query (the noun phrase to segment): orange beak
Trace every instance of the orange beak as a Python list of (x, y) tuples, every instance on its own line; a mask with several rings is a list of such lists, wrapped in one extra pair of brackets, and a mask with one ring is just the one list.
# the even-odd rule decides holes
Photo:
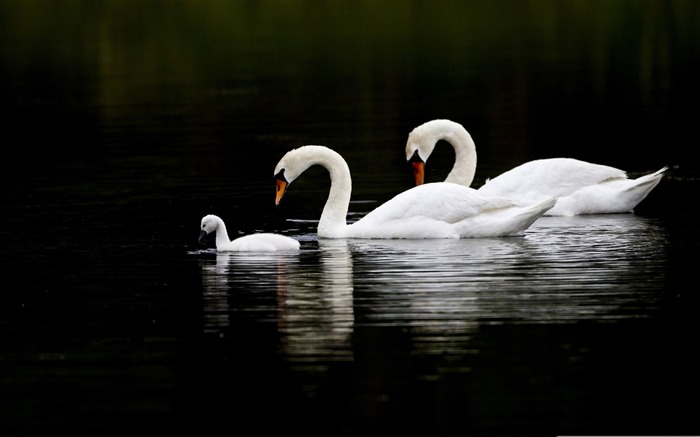
[(423, 184), (424, 180), (424, 163), (421, 161), (413, 161), (412, 163), (416, 185), (420, 185)]
[(287, 185), (288, 185), (287, 182), (281, 179), (277, 179), (275, 180), (276, 184), (276, 196), (275, 205), (279, 205), (280, 202), (285, 193)]

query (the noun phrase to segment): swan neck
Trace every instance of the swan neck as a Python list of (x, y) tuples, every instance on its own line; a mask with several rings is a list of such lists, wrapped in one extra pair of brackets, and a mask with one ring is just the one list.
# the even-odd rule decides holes
[(224, 224), (223, 220), (219, 219), (217, 221), (216, 233), (215, 235), (217, 248), (218, 248), (230, 243), (230, 241), (225, 224)]
[(330, 187), (329, 194), (319, 221), (318, 230), (319, 237), (342, 237), (344, 231), (347, 227), (347, 215), (351, 196), (352, 186), (350, 171), (348, 166), (344, 159), (336, 153), (327, 153), (325, 158), (318, 163), (323, 166), (328, 170), (330, 177)]
[(470, 186), (473, 181), (476, 171), (477, 159), (476, 146), (470, 134), (465, 129), (460, 128), (446, 134), (442, 139), (451, 144), (455, 152), (455, 162), (445, 181), (455, 183), (466, 186)]

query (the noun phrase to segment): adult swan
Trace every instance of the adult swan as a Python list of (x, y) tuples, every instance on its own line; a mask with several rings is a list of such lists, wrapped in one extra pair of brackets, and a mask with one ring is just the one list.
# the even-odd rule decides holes
[[(630, 213), (662, 179), (667, 167), (636, 179), (629, 179), (625, 171), (608, 166), (590, 163), (570, 158), (552, 158), (531, 161), (514, 168), (490, 180), (477, 190), (481, 193), (502, 196), (523, 204), (529, 204), (553, 197), (558, 197), (557, 204), (544, 215), (570, 216), (588, 214)], [(445, 181), (470, 187), (476, 171), (476, 148), (471, 136), (461, 124), (441, 119), (427, 122), (417, 127), (409, 134), (405, 150), (407, 160), (413, 164), (416, 184), (423, 184), (424, 165), (439, 140), (444, 140), (451, 144), (455, 151), (455, 163)]]
[(352, 238), (395, 239), (497, 237), (521, 234), (538, 218), (555, 205), (556, 200), (552, 198), (525, 206), (516, 206), (508, 199), (479, 192), (468, 187), (450, 183), (434, 183), (417, 186), (399, 194), (352, 224), (347, 224), (346, 220), (351, 196), (351, 177), (348, 165), (340, 154), (324, 146), (308, 145), (291, 150), (282, 157), (274, 171), (276, 186), (276, 204), (278, 205), (288, 186), (307, 169), (313, 165), (322, 165), (330, 174), (330, 191), (318, 224), (318, 236), (322, 238)]

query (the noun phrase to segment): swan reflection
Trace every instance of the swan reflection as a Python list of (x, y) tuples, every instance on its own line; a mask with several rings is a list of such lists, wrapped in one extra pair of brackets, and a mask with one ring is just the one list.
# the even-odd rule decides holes
[(556, 324), (586, 321), (604, 321), (653, 316), (660, 306), (659, 290), (664, 290), (666, 230), (655, 221), (630, 214), (571, 217), (543, 217), (523, 237), (446, 240), (407, 240), (321, 239), (307, 240), (299, 255), (218, 253), (213, 259), (202, 260), (202, 277), (204, 293), (204, 331), (222, 334), (237, 319), (253, 320), (255, 324), (273, 323), (283, 357), (302, 371), (318, 371), (333, 361), (353, 359), (352, 337), (359, 327), (395, 327), (407, 332), (416, 353), (451, 356), (475, 353), (472, 339), (485, 324), (535, 323)]
[(352, 258), (345, 240), (317, 241), (318, 249), (305, 249), (302, 254), (262, 253), (217, 253), (214, 260), (201, 261), (203, 292), (204, 332), (222, 335), (233, 323), (232, 318), (251, 317), (261, 323), (274, 321), (282, 350), (290, 361), (301, 363), (322, 360), (351, 359), (349, 344), (354, 324)]
[(298, 261), (298, 255), (287, 253), (245, 252), (220, 252), (214, 252), (213, 259), (205, 259), (200, 262), (202, 274), (203, 296), (203, 326), (204, 332), (223, 335), (223, 331), (230, 326), (232, 316), (236, 313), (248, 312), (263, 320), (277, 320), (277, 311), (284, 311), (278, 307), (278, 301), (284, 297), (288, 272), (293, 272)]
[[(366, 316), (374, 323), (402, 323), (427, 329), (434, 325), (437, 330), (458, 326), (464, 327), (493, 322), (564, 322), (646, 315), (659, 299), (655, 291), (663, 288), (665, 237), (665, 230), (652, 220), (629, 214), (576, 217), (546, 217), (539, 219), (525, 237), (458, 240), (351, 240), (354, 257), (356, 300), (363, 291), (363, 302), (374, 307)], [(638, 281), (640, 273), (649, 272), (645, 281)]]
[(466, 354), (475, 352), (470, 340), (484, 324), (523, 323), (576, 323), (584, 320), (600, 321), (653, 316), (660, 306), (659, 290), (663, 290), (666, 231), (656, 221), (629, 214), (576, 217), (547, 217), (539, 219), (525, 237), (451, 240), (349, 240), (354, 266), (356, 324), (396, 326), (409, 330), (413, 339), (413, 348), (424, 354)]
[(498, 270), (493, 265), (520, 257), (527, 242), (521, 238), (489, 238), (485, 239), (439, 240), (352, 240), (350, 244), (354, 255), (355, 281), (355, 296), (362, 305), (356, 305), (358, 323), (374, 326), (396, 326), (408, 330), (412, 339), (412, 347), (416, 353), (434, 355), (460, 355), (476, 353), (470, 341), (479, 328), (480, 316), (484, 311), (480, 299), (480, 292)]
[(352, 258), (345, 240), (319, 240), (317, 254), (320, 265), (320, 269), (307, 269), (287, 282), (284, 299), (279, 303), (285, 314), (280, 319), (280, 332), (284, 334), (283, 343), (289, 359), (308, 362), (319, 359), (351, 359), (349, 344), (354, 324), (353, 299), (353, 277)]

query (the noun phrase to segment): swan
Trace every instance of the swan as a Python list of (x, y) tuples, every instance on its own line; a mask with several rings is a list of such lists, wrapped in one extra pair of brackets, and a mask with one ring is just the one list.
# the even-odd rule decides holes
[(228, 236), (225, 224), (221, 218), (215, 215), (211, 214), (203, 217), (201, 221), (201, 229), (199, 237), (200, 244), (205, 237), (215, 231), (217, 251), (270, 251), (299, 250), (301, 244), (296, 239), (283, 235), (271, 233), (259, 233), (243, 236), (231, 241)]
[[(661, 180), (668, 167), (635, 179), (628, 178), (625, 171), (609, 166), (591, 163), (571, 158), (549, 158), (527, 162), (487, 181), (478, 191), (482, 193), (502, 196), (524, 204), (528, 204), (552, 197), (558, 197), (556, 205), (544, 214), (550, 216), (570, 216), (588, 214), (630, 213)], [(423, 184), (424, 165), (439, 140), (444, 140), (451, 144), (455, 151), (455, 163), (445, 181), (467, 186), (471, 186), (476, 170), (476, 149), (473, 139), (461, 124), (448, 120), (438, 119), (424, 123), (410, 132), (405, 149), (406, 159), (413, 165), (416, 184)]]
[(552, 198), (525, 206), (516, 206), (510, 200), (497, 196), (487, 195), (471, 188), (451, 183), (433, 183), (416, 186), (397, 195), (352, 224), (346, 222), (352, 187), (349, 167), (341, 155), (328, 147), (317, 145), (305, 145), (287, 152), (278, 163), (274, 171), (276, 186), (276, 206), (279, 204), (289, 185), (307, 169), (314, 165), (321, 165), (330, 173), (330, 190), (318, 224), (318, 237), (326, 238), (407, 239), (489, 237), (519, 235), (556, 203), (556, 199)]

